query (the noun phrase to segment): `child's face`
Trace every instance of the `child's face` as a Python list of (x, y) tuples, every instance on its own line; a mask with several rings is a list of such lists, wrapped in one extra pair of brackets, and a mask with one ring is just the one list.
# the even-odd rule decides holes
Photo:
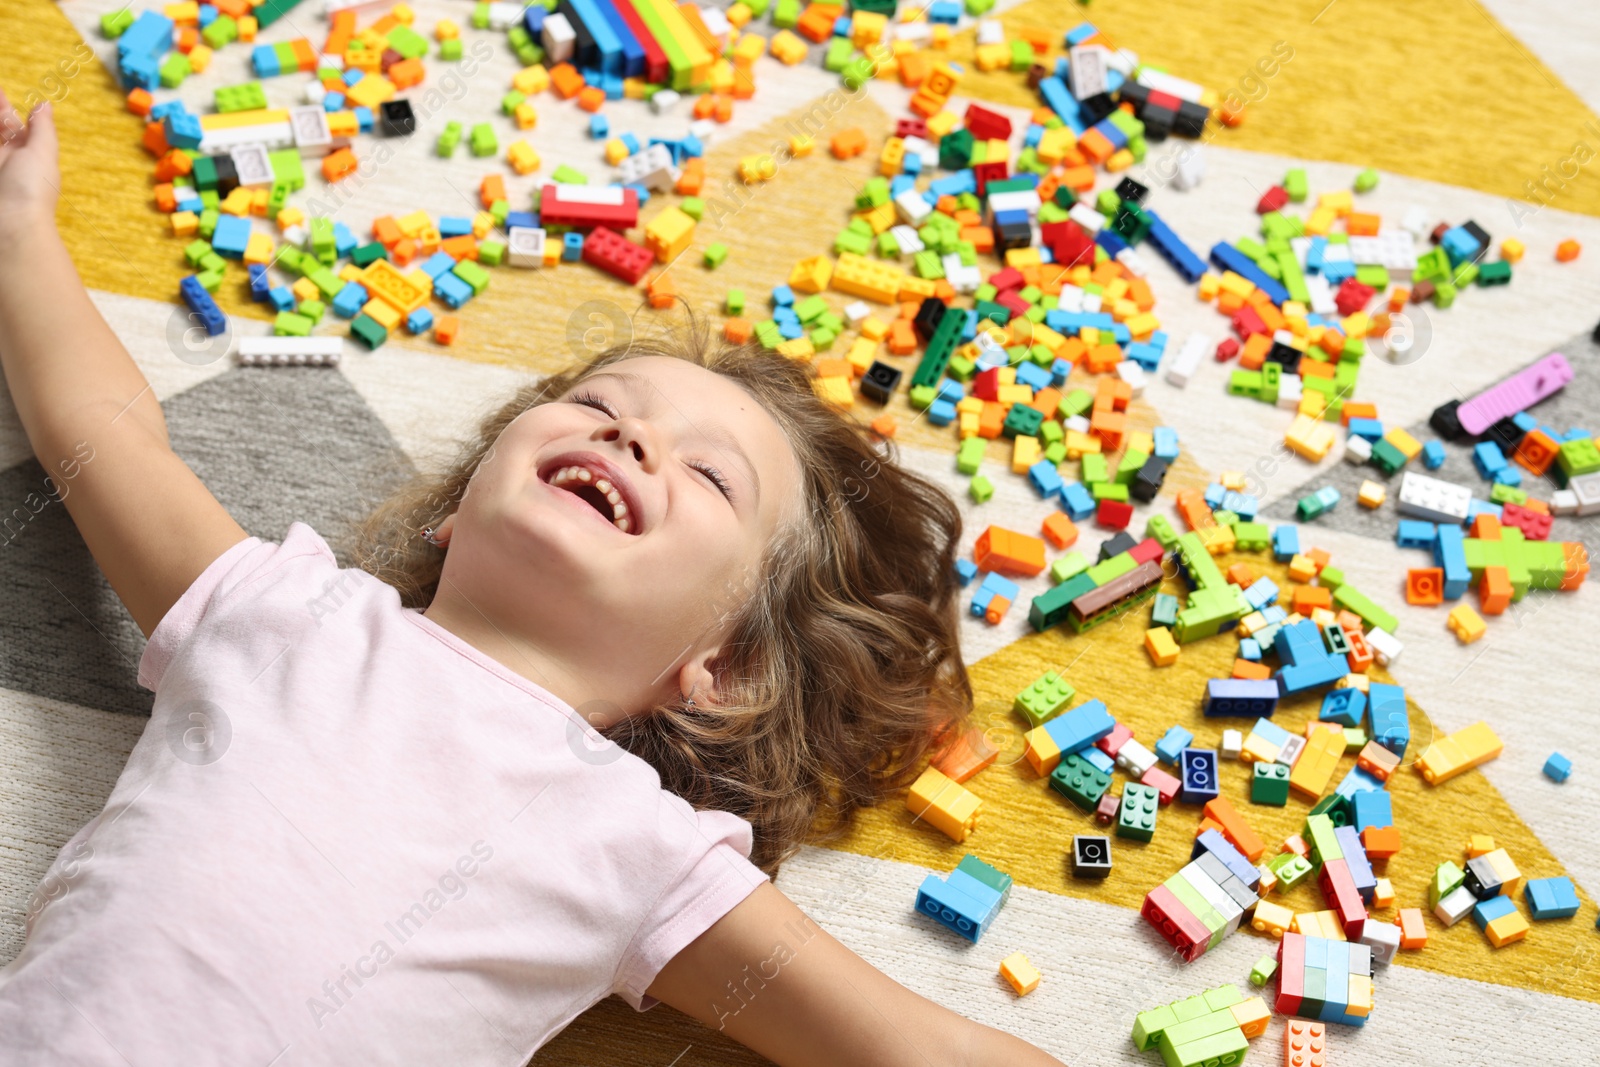
[(561, 398), (526, 411), (506, 428), (472, 478), (452, 528), (439, 594), (461, 599), (511, 636), (554, 658), (568, 692), (556, 692), (576, 706), (595, 701), (585, 716), (610, 720), (682, 695), (681, 668), (722, 638), (722, 624), (751, 594), (757, 566), (779, 525), (799, 513), (802, 487), (797, 461), (779, 423), (736, 382), (684, 360), (647, 356), (623, 360), (589, 376)]

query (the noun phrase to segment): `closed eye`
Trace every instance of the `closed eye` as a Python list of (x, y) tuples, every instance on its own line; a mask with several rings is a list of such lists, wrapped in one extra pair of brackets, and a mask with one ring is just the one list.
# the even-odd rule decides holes
[(593, 393), (573, 393), (567, 398), (569, 402), (592, 407), (603, 412), (614, 419), (620, 417), (617, 409), (607, 401)]
[(709, 481), (716, 486), (728, 501), (732, 504), (734, 495), (732, 487), (725, 477), (714, 467), (699, 463), (692, 463), (691, 466), (698, 471)]

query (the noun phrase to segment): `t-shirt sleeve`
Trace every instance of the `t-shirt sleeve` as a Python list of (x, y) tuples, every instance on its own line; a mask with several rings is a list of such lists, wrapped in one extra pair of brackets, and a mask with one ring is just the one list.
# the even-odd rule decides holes
[(324, 540), (307, 525), (294, 523), (281, 544), (250, 537), (235, 544), (212, 561), (169, 609), (152, 633), (139, 663), (138, 680), (140, 685), (153, 692), (157, 690), (169, 665), (200, 626), (224, 604), (261, 579), (281, 570), (289, 561), (310, 555), (324, 557), (328, 563), (336, 567), (334, 556)]
[[(752, 831), (748, 821), (720, 810), (692, 812), (698, 826), (689, 853), (678, 877), (658, 899), (636, 935), (619, 969), (615, 992), (637, 1010), (648, 1010), (658, 1002), (645, 992), (668, 962), (768, 879), (748, 858), (752, 845)], [(679, 798), (671, 800), (688, 808)]]

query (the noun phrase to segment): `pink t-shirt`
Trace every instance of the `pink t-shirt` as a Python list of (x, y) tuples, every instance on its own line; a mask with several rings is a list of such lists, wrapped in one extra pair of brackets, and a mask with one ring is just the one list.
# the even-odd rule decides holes
[(492, 1064), (521, 1063), (578, 1014), (614, 992), (641, 1009), (658, 970), (765, 879), (749, 861), (751, 827), (730, 813), (699, 812), (663, 789), (653, 768), (594, 734), (567, 704), (400, 604), (395, 590), (361, 571), (341, 570), (324, 540), (298, 523), (279, 545), (250, 538), (222, 554), (184, 594), (156, 628), (140, 665), (140, 682), (155, 692), (153, 715), (103, 811), (65, 845), (43, 884), (48, 902), (31, 918), (24, 952), (0, 972), (0, 1059), (9, 1064)]

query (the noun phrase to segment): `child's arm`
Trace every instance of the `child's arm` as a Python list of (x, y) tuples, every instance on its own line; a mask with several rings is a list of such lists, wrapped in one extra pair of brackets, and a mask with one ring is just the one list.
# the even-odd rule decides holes
[(725, 1033), (783, 1067), (859, 1065), (917, 1067), (990, 1064), (1007, 1067), (1057, 1065), (1061, 1062), (1019, 1039), (965, 1019), (894, 982), (822, 930), (779, 890), (766, 882), (668, 963), (648, 990), (652, 996)]
[(32, 448), (103, 572), (143, 632), (148, 635), (175, 601), (211, 561), (247, 535), (170, 447), (163, 414), (148, 382), (92, 304), (55, 229), (54, 215), (59, 186), (56, 136), (48, 103), (35, 111), (25, 131), (0, 92), (0, 364)]

